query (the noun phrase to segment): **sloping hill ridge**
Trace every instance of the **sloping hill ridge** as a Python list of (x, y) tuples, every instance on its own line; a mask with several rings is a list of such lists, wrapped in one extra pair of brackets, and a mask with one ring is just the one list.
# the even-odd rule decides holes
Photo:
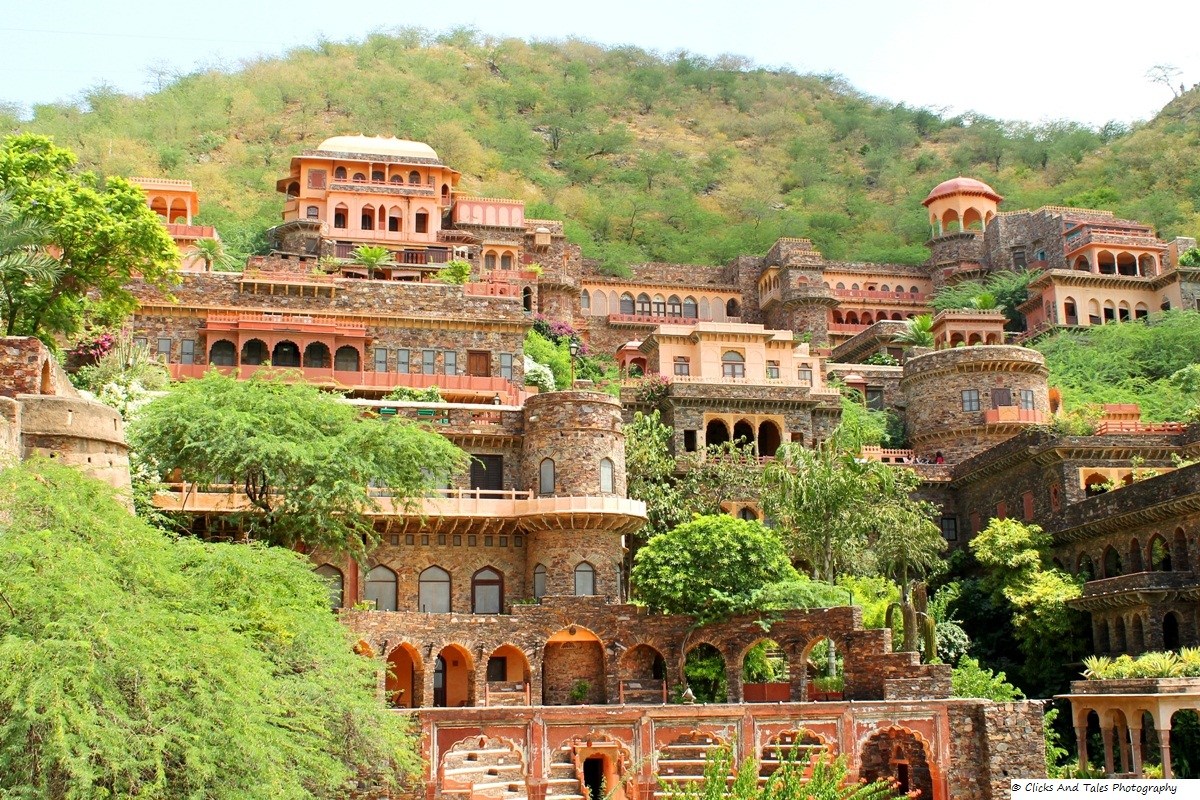
[(192, 179), (201, 195), (203, 222), (216, 225), (234, 250), (247, 253), (262, 246), (262, 231), (277, 221), (281, 203), (273, 187), (295, 153), (332, 135), (363, 132), (428, 141), (446, 162), (464, 172), (464, 188), (477, 194), (523, 198), (534, 217), (565, 218), (570, 237), (613, 272), (642, 261), (722, 263), (740, 254), (764, 252), (778, 236), (808, 236), (831, 258), (901, 263), (920, 263), (928, 230), (920, 201), (941, 179), (964, 173), (985, 180), (1006, 196), (1005, 209), (1060, 203), (1105, 208), (1155, 224), (1164, 236), (1200, 232), (1200, 90), (1194, 89), (1167, 105), (1155, 120), (1130, 130), (1115, 123), (1098, 130), (1067, 122), (1034, 126), (967, 115), (953, 118), (864, 96), (838, 78), (763, 70), (736, 56), (710, 60), (683, 53), (661, 56), (626, 47), (606, 48), (576, 40), (553, 42), (496, 41), (465, 31), (437, 36), (408, 29), (347, 44), (324, 43), (246, 65), (235, 72), (205, 72), (181, 76), (146, 97), (124, 96), (102, 87), (85, 93), (77, 105), (38, 105), (30, 122), (0, 116), (0, 128), (45, 133), (79, 153), (84, 166), (110, 174), (147, 174)]

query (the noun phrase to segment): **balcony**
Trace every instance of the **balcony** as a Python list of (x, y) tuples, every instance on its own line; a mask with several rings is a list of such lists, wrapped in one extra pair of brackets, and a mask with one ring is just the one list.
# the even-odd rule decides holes
[(329, 186), (329, 192), (347, 192), (357, 194), (367, 193), (394, 196), (429, 198), (437, 198), (437, 193), (435, 189), (424, 185), (401, 183), (391, 183), (379, 181), (334, 181)]
[(484, 283), (466, 283), (463, 288), (464, 294), (471, 296), (496, 297), (520, 297), (522, 293), (520, 287), (512, 284), (492, 282)]
[[(710, 322), (719, 321), (709, 317), (687, 317), (680, 315), (658, 314), (628, 314), (617, 313), (608, 315), (607, 320), (610, 325), (627, 326), (655, 326), (671, 324), (678, 325), (694, 325), (701, 322)], [(728, 317), (718, 322), (737, 324), (741, 322), (741, 317)]]
[(1096, 425), (1095, 435), (1147, 434), (1180, 434), (1187, 428), (1186, 424), (1179, 422), (1172, 422), (1150, 423), (1137, 420), (1103, 420)]
[[(382, 265), (383, 268), (393, 267), (397, 265), (441, 265), (450, 260), (450, 251), (443, 248), (432, 248), (430, 249), (409, 249), (392, 251), (393, 260), (391, 263)], [(355, 259), (354, 252), (361, 243), (354, 243), (336, 242), (334, 248), (334, 256), (340, 259), (347, 260)]]
[(1194, 601), (1200, 599), (1200, 586), (1196, 584), (1195, 574), (1190, 571), (1147, 571), (1087, 581), (1080, 597), (1068, 603), (1074, 607), (1090, 611), (1161, 602)]
[(1025, 409), (1018, 406), (1003, 406), (984, 411), (984, 423), (989, 425), (994, 424), (1018, 423), (1025, 424), (1046, 424), (1047, 418), (1044, 412), (1033, 409)]
[(830, 323), (827, 326), (828, 333), (832, 334), (847, 335), (855, 335), (871, 327), (867, 324)]
[(466, 436), (479, 437), (514, 437), (523, 434), (524, 412), (517, 406), (496, 406), (492, 404), (434, 403), (377, 400), (349, 400), (352, 405), (373, 411), (385, 418), (396, 418), (429, 424), (445, 435), (458, 438)]
[[(370, 493), (377, 505), (371, 516), (401, 518), (423, 533), (441, 533), (483, 523), (497, 530), (531, 533), (543, 530), (629, 532), (637, 529), (646, 520), (645, 502), (618, 497), (582, 496), (535, 497), (531, 492), (519, 490), (446, 489), (410, 502), (393, 499), (387, 489), (372, 489)], [(236, 513), (250, 510), (250, 503), (238, 488), (228, 485), (210, 487), (210, 491), (199, 491), (193, 483), (178, 482), (169, 484), (154, 497), (155, 505), (163, 510), (196, 513)]]
[(278, 368), (266, 365), (218, 366), (206, 364), (172, 364), (167, 365), (173, 381), (201, 377), (210, 369), (245, 380), (260, 370), (282, 374), (286, 378), (292, 378), (344, 391), (384, 393), (398, 387), (421, 389), (437, 386), (446, 398), (476, 400), (490, 404), (497, 395), (504, 405), (521, 405), (528, 394), (501, 377), (337, 370), (330, 368)]
[(834, 296), (839, 298), (872, 300), (911, 303), (925, 303), (929, 295), (923, 293), (901, 292), (887, 292), (876, 290), (833, 289)]
[(1165, 248), (1165, 243), (1154, 236), (1149, 229), (1142, 230), (1119, 228), (1104, 228), (1090, 227), (1084, 230), (1068, 234), (1064, 243), (1064, 250), (1067, 256), (1091, 244), (1159, 251)]
[(169, 235), (174, 239), (194, 240), (204, 238), (216, 238), (216, 231), (213, 226), (199, 225), (191, 225), (172, 223), (166, 223), (165, 226)]
[(352, 338), (366, 338), (366, 328), (362, 326), (348, 326), (339, 323), (336, 317), (330, 315), (292, 314), (255, 312), (210, 311), (201, 330), (215, 332), (219, 331), (236, 332), (243, 331), (266, 332), (300, 332), (321, 335), (335, 335)]

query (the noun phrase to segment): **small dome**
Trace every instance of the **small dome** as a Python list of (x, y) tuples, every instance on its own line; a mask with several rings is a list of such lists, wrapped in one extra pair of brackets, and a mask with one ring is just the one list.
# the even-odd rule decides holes
[(989, 198), (998, 203), (1003, 199), (992, 187), (976, 179), (960, 176), (938, 184), (929, 194), (922, 204), (927, 206), (935, 200), (942, 197), (956, 194), (981, 195)]
[(323, 151), (366, 154), (407, 158), (415, 158), (439, 160), (436, 153), (428, 144), (391, 137), (357, 135), (355, 136), (337, 136), (324, 140), (317, 148)]

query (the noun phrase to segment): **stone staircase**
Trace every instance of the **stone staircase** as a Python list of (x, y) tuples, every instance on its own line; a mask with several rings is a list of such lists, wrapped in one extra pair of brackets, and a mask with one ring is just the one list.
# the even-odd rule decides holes
[(442, 797), (457, 800), (477, 800), (481, 798), (493, 798), (497, 800), (527, 800), (526, 770), (522, 755), (513, 748), (483, 737), (458, 744), (445, 753), (442, 760)]
[(552, 756), (549, 766), (549, 776), (547, 780), (546, 800), (585, 800), (585, 790), (577, 773), (574, 758), (574, 747), (568, 744), (559, 748)]
[[(680, 737), (659, 751), (657, 759), (657, 773), (661, 785), (670, 783), (676, 785), (703, 780), (704, 773), (709, 753), (722, 746), (723, 742), (714, 735), (701, 733), (691, 733)], [(671, 795), (661, 786), (654, 793), (655, 800), (661, 800)], [(733, 781), (732, 774), (727, 780)]]
[(826, 749), (817, 737), (806, 731), (789, 731), (775, 737), (765, 746), (760, 754), (759, 785), (764, 784), (779, 767), (782, 762), (789, 760), (797, 761), (810, 760)]

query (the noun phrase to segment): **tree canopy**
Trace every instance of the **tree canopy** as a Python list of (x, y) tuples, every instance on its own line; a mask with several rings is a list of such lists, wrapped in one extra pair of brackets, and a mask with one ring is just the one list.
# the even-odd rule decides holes
[(738, 608), (746, 597), (766, 585), (795, 581), (799, 579), (777, 534), (756, 521), (746, 521), (727, 515), (701, 516), (653, 537), (637, 552), (631, 577), (638, 599), (653, 608), (670, 613), (690, 614), (703, 618), (720, 617)]
[(360, 410), (309, 384), (288, 381), (286, 371), (242, 381), (211, 371), (201, 379), (175, 384), (167, 394), (142, 408), (128, 430), (132, 447), (164, 477), (174, 472), (204, 490), (225, 491), (245, 498), (244, 509), (229, 516), (253, 538), (285, 546), (301, 542), (311, 547), (362, 555), (376, 540), (369, 512), (377, 508), (376, 492), (385, 492), (397, 503), (411, 511), (415, 499), (443, 486), (466, 466), (466, 455), (440, 435), (420, 425), (363, 416)]
[(57, 268), (32, 272), (5, 269), (1, 274), (0, 313), (9, 335), (34, 335), (71, 334), (81, 329), (89, 302), (96, 317), (108, 322), (118, 322), (134, 308), (134, 297), (124, 286), (135, 275), (166, 288), (179, 263), (178, 252), (156, 214), (148, 208), (142, 190), (122, 178), (101, 178), (92, 173), (77, 171), (75, 155), (42, 136), (22, 135), (6, 138), (0, 145), (0, 189), (22, 210), (45, 227), (46, 243), (57, 251)]
[(133, 796), (155, 800), (199, 797), (223, 800), (344, 798), (360, 778), (392, 785), (419, 767), (415, 738), (404, 720), (388, 712), (378, 700), (376, 663), (353, 653), (349, 634), (329, 611), (327, 589), (302, 557), (288, 550), (255, 545), (209, 544), (190, 537), (172, 538), (132, 515), (114, 499), (112, 488), (42, 459), (0, 472), (0, 597), (0, 795), (35, 800)]

